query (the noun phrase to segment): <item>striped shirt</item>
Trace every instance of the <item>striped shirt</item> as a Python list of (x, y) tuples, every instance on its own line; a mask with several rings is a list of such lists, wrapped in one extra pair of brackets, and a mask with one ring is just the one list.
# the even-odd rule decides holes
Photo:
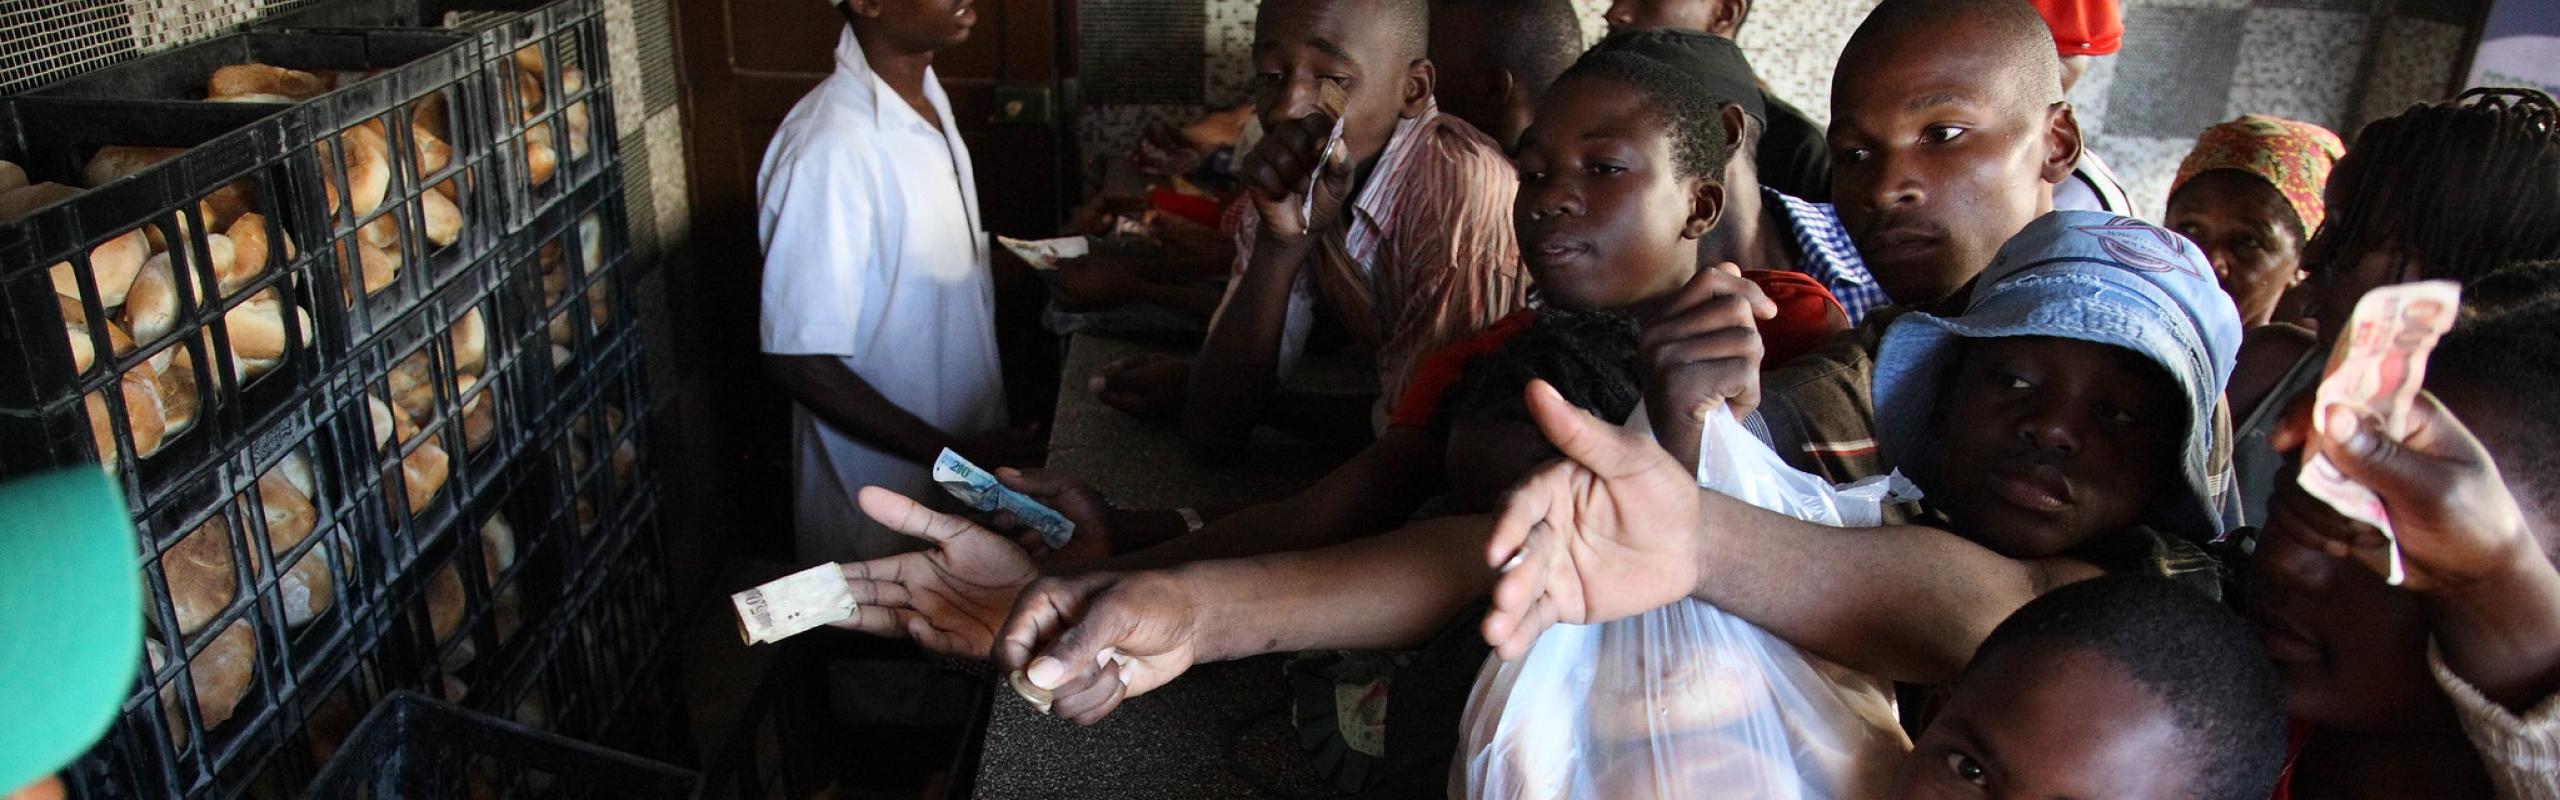
[(2430, 670), (2455, 707), (2457, 719), (2480, 756), (2500, 800), (2554, 800), (2560, 797), (2560, 787), (2551, 777), (2560, 773), (2560, 696), (2544, 696), (2519, 713), (2491, 699), (2445, 664), (2440, 650), (2432, 643), (2429, 648)]
[[(1400, 122), (1348, 211), (1348, 224), (1330, 226), (1290, 299), (1282, 356), (1284, 374), (1303, 350), (1315, 299), (1320, 296), (1361, 345), (1376, 355), (1382, 409), (1391, 409), (1421, 357), (1442, 345), (1477, 332), (1526, 305), (1530, 281), (1522, 265), (1512, 223), (1512, 207), (1519, 180), (1498, 144), (1462, 121), (1433, 109)], [(1259, 225), (1258, 214), (1247, 214), (1238, 233), (1237, 274), (1245, 270)]]
[(1799, 258), (1797, 270), (1821, 282), (1840, 303), (1852, 326), (1859, 324), (1870, 310), (1889, 304), (1890, 300), (1867, 268), (1832, 204), (1808, 202), (1763, 185), (1762, 191), (1766, 201), (1781, 209), (1789, 224)]

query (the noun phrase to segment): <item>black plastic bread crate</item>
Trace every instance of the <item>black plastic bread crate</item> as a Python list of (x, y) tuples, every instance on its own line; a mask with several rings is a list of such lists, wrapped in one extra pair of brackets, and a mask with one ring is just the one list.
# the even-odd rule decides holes
[(319, 238), (291, 188), (305, 169), (289, 143), (300, 135), (282, 106), (13, 98), (0, 101), (0, 156), (26, 168), (32, 180), (82, 184), (95, 170), (99, 186), (0, 225), (0, 355), (0, 476), (71, 463), (104, 463), (119, 476), (131, 507), (154, 505), (302, 397), (331, 363), (313, 307), (330, 284), (302, 246)]
[(599, 554), (611, 545), (617, 531), (613, 524), (634, 498), (647, 496), (647, 408), (638, 337), (627, 337), (608, 355), (608, 359), (555, 399), (542, 450), (554, 462), (562, 489), (561, 503), (554, 508), (554, 527), (573, 543), (571, 567), (580, 580), (610, 564), (600, 564)]
[(394, 693), (373, 711), (310, 788), (311, 796), (338, 798), (371, 797), (549, 796), (635, 798), (684, 798), (693, 795), (699, 778), (691, 772), (562, 737), (405, 691)]
[[(224, 36), (47, 87), (39, 95), (138, 98), (178, 101), (204, 100), (215, 88), (213, 76), (234, 65), (264, 65), (284, 76), (250, 86), (291, 93), (266, 97), (294, 103), (288, 113), (308, 139), (295, 142), (318, 168), (297, 189), (315, 208), (327, 236), (320, 249), (342, 273), (340, 304), (349, 308), (353, 334), (360, 339), (487, 251), (504, 233), (503, 201), (491, 179), (501, 169), (493, 155), (493, 85), (470, 38), (453, 34), (405, 31), (346, 31), (322, 33), (247, 32)], [(228, 81), (225, 90), (236, 91), (248, 81)]]
[[(564, 586), (560, 543), (537, 526), (515, 524), (512, 519), (528, 519), (540, 501), (529, 497), (523, 503), (499, 501), (472, 518), (479, 520), (447, 537), (396, 583), (397, 599), (386, 608), (393, 618), (378, 657), (401, 683), (448, 701), (501, 711), (512, 671), (571, 607)], [(545, 489), (537, 479), (528, 486), (536, 495)]]
[(379, 28), (458, 30), (474, 34), (496, 82), (499, 104), (492, 116), (509, 169), (506, 190), (511, 214), (520, 225), (586, 183), (612, 171), (615, 146), (601, 0), (558, 0), (546, 3), (517, 0), (342, 0), (268, 18), (259, 27), (286, 30), (319, 30)]
[(366, 553), (359, 544), (362, 515), (340, 481), (326, 403), (314, 402), (279, 421), (176, 497), (136, 515), (145, 546), (140, 565), (147, 593), (148, 656), (136, 669), (141, 679), (110, 736), (92, 753), (101, 786), (84, 796), (200, 796), (225, 793), (245, 779), (244, 767), (275, 747), (279, 727), (298, 692), (347, 651), (365, 648), (376, 636), (364, 583)]
[(523, 274), (539, 311), (532, 328), (547, 343), (554, 387), (566, 387), (607, 357), (607, 353), (636, 328), (636, 312), (631, 300), (634, 269), (627, 265), (631, 258), (619, 180), (605, 180), (579, 190), (571, 202), (553, 206), (524, 231), (531, 254)]

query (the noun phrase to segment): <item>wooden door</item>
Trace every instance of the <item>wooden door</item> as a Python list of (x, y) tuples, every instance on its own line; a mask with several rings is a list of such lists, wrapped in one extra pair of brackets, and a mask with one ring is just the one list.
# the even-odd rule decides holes
[[(725, 517), (748, 552), (788, 554), (790, 493), (787, 399), (760, 374), (756, 331), (761, 267), (754, 208), (755, 179), (767, 144), (792, 106), (831, 71), (842, 20), (826, 0), (676, 0), (678, 56), (685, 101), (683, 113), (693, 222), (694, 292), (675, 302), (691, 306), (709, 355), (705, 369), (717, 420)], [(1057, 101), (1073, 47), (1057, 0), (978, 0), (979, 20), (968, 43), (938, 56), (935, 68), (951, 101), (953, 116), (974, 161), (983, 221), (990, 231), (1039, 238), (1055, 231), (1067, 207), (1071, 158)], [(1042, 288), (1018, 263), (998, 260), (999, 341), (1004, 350), (1008, 391), (1016, 420), (1044, 419), (1055, 393), (1055, 344), (1037, 327)]]

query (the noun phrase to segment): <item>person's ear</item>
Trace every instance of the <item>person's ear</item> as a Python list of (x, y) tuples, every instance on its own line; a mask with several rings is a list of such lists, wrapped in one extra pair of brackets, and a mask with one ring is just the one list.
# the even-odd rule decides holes
[(1747, 125), (1747, 112), (1736, 103), (1727, 103), (1722, 108), (1719, 115), (1724, 133), (1725, 148), (1729, 155), (1740, 154)]
[(2048, 184), (2058, 184), (2069, 176), (2080, 160), (2084, 143), (2074, 110), (2068, 101), (2058, 101), (2046, 109), (2046, 136), (2049, 150), (2040, 172), (2041, 179)]
[(1720, 38), (1732, 39), (1737, 33), (1750, 6), (1750, 0), (1710, 0), (1714, 5), (1709, 17), (1706, 33)]
[(853, 14), (862, 18), (876, 20), (883, 14), (883, 0), (846, 0), (844, 7)]
[(1401, 119), (1416, 119), (1431, 108), (1436, 86), (1436, 66), (1427, 58), (1419, 58), (1410, 63), (1404, 78), (1403, 104), (1399, 114)]
[(1691, 209), (1682, 234), (1684, 239), (1701, 240), (1720, 223), (1725, 206), (1725, 187), (1721, 181), (1695, 177), (1695, 183), (1690, 192)]
[(1507, 103), (1518, 84), (1516, 76), (1507, 68), (1494, 70), (1493, 80), (1488, 84), (1485, 96), (1481, 99), (1498, 105)]

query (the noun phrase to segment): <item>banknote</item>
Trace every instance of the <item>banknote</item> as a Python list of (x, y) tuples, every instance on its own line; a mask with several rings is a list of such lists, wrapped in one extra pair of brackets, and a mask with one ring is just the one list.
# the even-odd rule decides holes
[[(1007, 683), (1013, 690), (1043, 714), (1049, 713), (1054, 705), (1054, 693), (1031, 682), (1024, 670), (1015, 670), (1007, 675)], [(1106, 648), (1097, 654), (1097, 665), (1117, 663), (1122, 671), (1121, 678), (1124, 685), (1128, 682), (1126, 670), (1131, 669), (1135, 659), (1119, 653), (1115, 648)]]
[(823, 625), (853, 617), (857, 606), (840, 566), (834, 563), (825, 563), (732, 595), (742, 637), (747, 644), (772, 643)]
[(1317, 225), (1312, 212), (1315, 193), (1323, 178), (1332, 155), (1342, 144), (1345, 131), (1344, 123), (1348, 100), (1347, 95), (1340, 86), (1330, 81), (1320, 83), (1319, 99), (1322, 113), (1332, 115), (1333, 125), (1327, 139), (1316, 155), (1314, 170), (1310, 173), (1306, 190), (1302, 194), (1301, 221), (1310, 231)]
[(946, 448), (939, 455), (932, 469), (932, 477), (943, 488), (977, 512), (1010, 511), (1020, 524), (1031, 527), (1038, 531), (1044, 544), (1053, 550), (1063, 548), (1074, 534), (1074, 523), (1055, 510), (1001, 484), (993, 475)]
[[(2327, 436), (2331, 414), (2340, 408), (2379, 422), (2380, 434), (2396, 439), (2406, 436), (2410, 409), (2423, 382), (2427, 359), (2439, 338), (2452, 326), (2460, 305), (2459, 285), (2448, 281), (2428, 281), (2375, 288), (2358, 301), (2346, 329), (2338, 337), (2326, 372), (2315, 393), (2313, 425)], [(2387, 538), (2382, 548), (2357, 552), (2358, 557), (2384, 575), (2392, 586), (2406, 579), (2393, 525), (2379, 496), (2342, 474), (2326, 457), (2315, 453), (2303, 466), (2297, 480), (2306, 492), (2328, 503), (2345, 517), (2374, 526)]]
[(1083, 236), (1074, 236), (1037, 240), (1025, 240), (998, 235), (998, 243), (1014, 253), (1037, 270), (1056, 270), (1059, 261), (1088, 255), (1091, 243)]

